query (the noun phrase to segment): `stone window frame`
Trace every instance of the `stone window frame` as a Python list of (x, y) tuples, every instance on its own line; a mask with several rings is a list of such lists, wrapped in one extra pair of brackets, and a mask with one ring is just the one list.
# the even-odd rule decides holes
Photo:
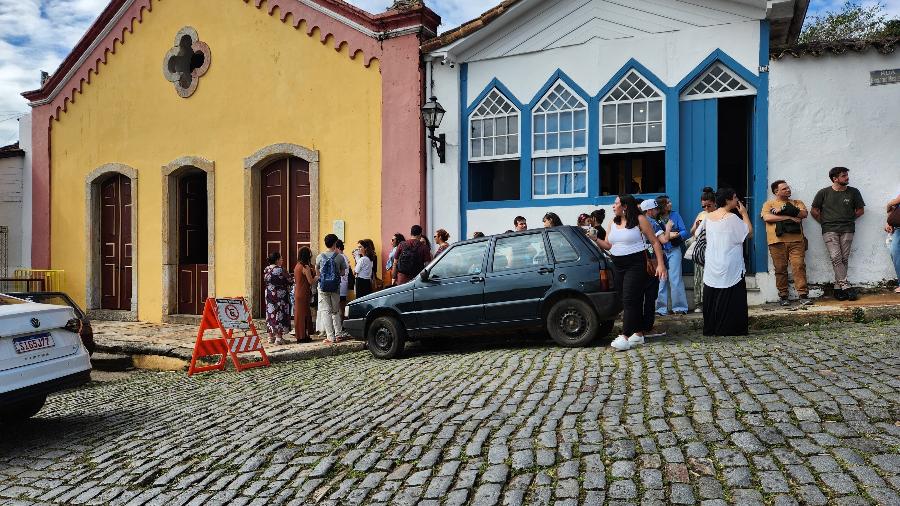
[[(174, 39), (174, 44), (167, 52), (163, 60), (162, 69), (165, 79), (173, 84), (178, 95), (183, 98), (188, 98), (195, 92), (199, 84), (200, 79), (208, 70), (211, 63), (211, 54), (209, 46), (204, 42), (200, 40), (197, 30), (190, 26), (185, 26), (178, 31)], [(176, 56), (181, 48), (181, 39), (186, 36), (191, 40), (191, 50), (195, 52), (200, 52), (204, 58), (203, 64), (199, 67), (191, 71), (191, 81), (189, 87), (183, 87), (180, 83), (180, 73), (170, 71), (169, 66), (170, 59)]]
[(310, 189), (310, 246), (314, 259), (317, 254), (320, 242), (319, 217), (319, 151), (290, 143), (277, 143), (262, 148), (244, 159), (244, 210), (245, 222), (244, 233), (246, 249), (245, 290), (247, 299), (254, 317), (261, 317), (261, 313), (257, 303), (260, 299), (262, 287), (261, 281), (263, 264), (260, 252), (261, 198), (261, 170), (273, 162), (284, 158), (295, 157), (306, 161), (309, 165)]
[(161, 187), (162, 197), (161, 204), (162, 220), (162, 321), (169, 323), (198, 323), (202, 315), (181, 315), (177, 313), (178, 226), (172, 220), (177, 220), (178, 188), (179, 178), (189, 169), (199, 169), (206, 173), (207, 206), (208, 280), (207, 292), (209, 297), (215, 297), (215, 162), (199, 156), (185, 156), (176, 159), (161, 167), (162, 183)]
[[(138, 243), (138, 171), (133, 167), (120, 163), (108, 163), (96, 168), (85, 177), (85, 218), (84, 231), (87, 242), (85, 289), (85, 310), (90, 318), (98, 320), (127, 321), (138, 321), (138, 270), (139, 248), (136, 247)], [(101, 308), (101, 261), (99, 249), (101, 205), (100, 185), (106, 177), (113, 174), (123, 175), (131, 180), (131, 229), (132, 251), (132, 293), (130, 310), (110, 310)]]

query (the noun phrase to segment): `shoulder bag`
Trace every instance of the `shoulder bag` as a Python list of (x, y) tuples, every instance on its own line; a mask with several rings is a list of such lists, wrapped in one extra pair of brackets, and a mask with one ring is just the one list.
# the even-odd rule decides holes
[(888, 214), (887, 223), (889, 225), (896, 228), (900, 227), (900, 205), (894, 206), (893, 210)]

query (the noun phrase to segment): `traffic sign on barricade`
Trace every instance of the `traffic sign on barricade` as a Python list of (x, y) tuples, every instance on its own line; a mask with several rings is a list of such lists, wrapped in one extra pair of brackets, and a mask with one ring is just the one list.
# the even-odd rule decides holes
[[(250, 314), (249, 308), (244, 298), (224, 298), (220, 299), (208, 298), (204, 306), (204, 310), (188, 372), (189, 376), (197, 372), (225, 369), (226, 356), (230, 356), (235, 367), (239, 371), (255, 367), (266, 366), (270, 364)], [(204, 366), (197, 366), (198, 359), (219, 354), (221, 359), (215, 364)], [(262, 360), (241, 362), (238, 354), (258, 352)], [(205, 338), (205, 331), (217, 329), (221, 332), (221, 337)], [(235, 336), (235, 331), (241, 331), (242, 335)]]

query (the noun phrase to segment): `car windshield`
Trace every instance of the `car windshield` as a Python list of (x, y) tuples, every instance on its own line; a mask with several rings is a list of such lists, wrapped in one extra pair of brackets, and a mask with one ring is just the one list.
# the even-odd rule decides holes
[(4, 294), (0, 294), (0, 306), (7, 305), (21, 304), (26, 303), (26, 301)]
[(61, 293), (56, 293), (49, 292), (45, 293), (21, 293), (16, 295), (26, 301), (30, 302), (55, 305), (68, 306), (73, 308), (79, 318), (83, 317), (82, 311), (65, 295)]

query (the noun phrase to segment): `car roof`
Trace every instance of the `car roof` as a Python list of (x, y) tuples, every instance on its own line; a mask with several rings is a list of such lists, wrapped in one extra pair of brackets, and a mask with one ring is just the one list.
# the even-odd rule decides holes
[(569, 225), (561, 225), (563, 226), (551, 227), (544, 227), (528, 229), (523, 231), (517, 231), (507, 232), (499, 234), (487, 235), (483, 237), (469, 239), (451, 244), (454, 246), (472, 243), (476, 243), (481, 241), (490, 240), (494, 238), (511, 237), (521, 235), (532, 234), (548, 230), (577, 229), (577, 226)]

